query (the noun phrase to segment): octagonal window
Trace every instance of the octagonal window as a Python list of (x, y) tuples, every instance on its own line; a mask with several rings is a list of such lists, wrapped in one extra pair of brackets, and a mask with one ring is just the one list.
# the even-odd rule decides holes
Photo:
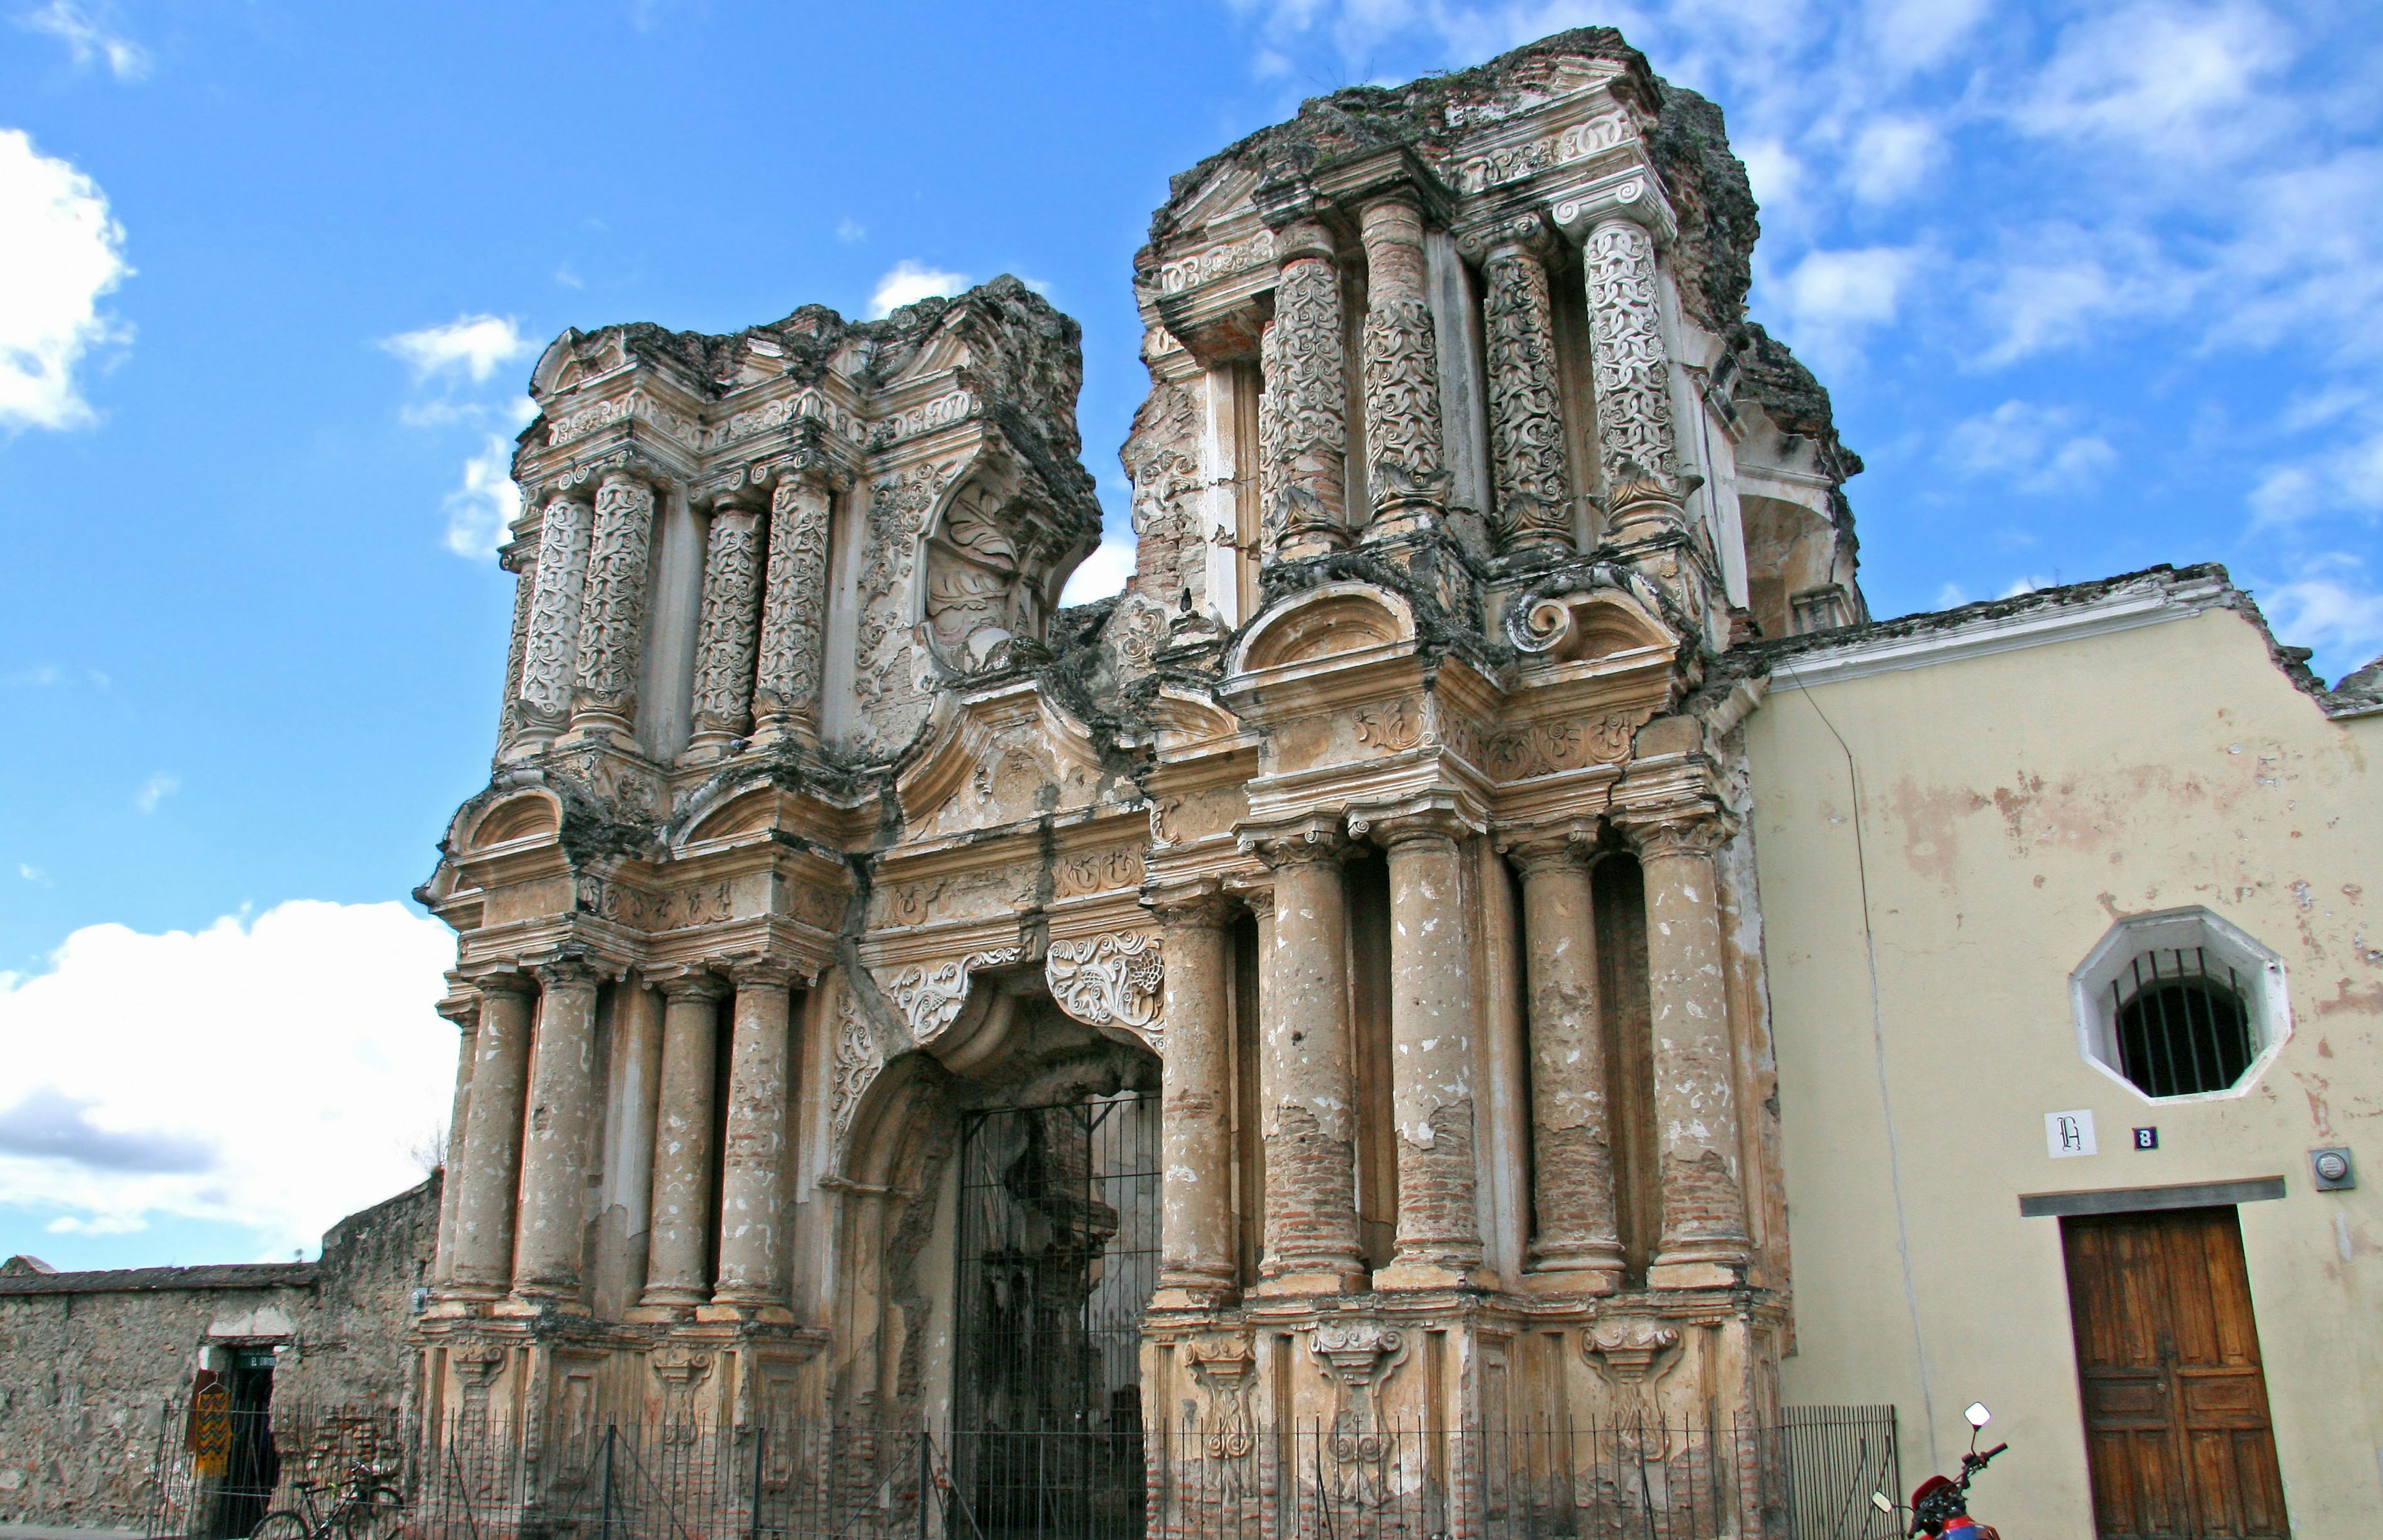
[(2244, 1090), (2290, 1032), (2283, 964), (2278, 956), (2238, 928), (2200, 907), (2130, 917), (2113, 927), (2071, 978), (2080, 1043), (2089, 1060), (2152, 1101), (2225, 1096)]

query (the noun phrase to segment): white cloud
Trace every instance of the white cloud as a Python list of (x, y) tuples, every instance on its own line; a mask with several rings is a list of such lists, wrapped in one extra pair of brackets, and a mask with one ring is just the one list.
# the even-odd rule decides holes
[(2336, 677), (2374, 659), (2383, 647), (2383, 591), (2378, 591), (2362, 558), (2346, 552), (2330, 552), (2305, 561), (2291, 580), (2262, 588), (2257, 597), (2277, 634), (2287, 643), (2312, 647), (2319, 656), (2317, 662)]
[(1942, 156), (1943, 145), (1935, 125), (1916, 117), (1881, 117), (1862, 128), (1857, 136), (1846, 172), (1848, 184), (1858, 199), (1869, 203), (1885, 203), (1904, 197), (1915, 191)]
[(2081, 415), (2073, 409), (2041, 407), (2016, 399), (1957, 424), (1946, 438), (1947, 458), (1968, 474), (2006, 480), (2020, 491), (2040, 495), (2089, 490), (2118, 460), (2117, 452), (2102, 435), (2078, 430)]
[(514, 319), (482, 314), (461, 316), (453, 322), (384, 338), (379, 346), (407, 363), (418, 381), (451, 372), (465, 374), (475, 383), (487, 381), (498, 364), (521, 358), (532, 351), (534, 344), (522, 335)]
[(0, 228), (8, 237), (0, 242), (0, 429), (66, 429), (88, 425), (96, 420), (79, 386), (75, 373), (94, 349), (130, 336), (96, 304), (133, 272), (123, 258), (124, 229), (111, 216), (105, 196), (93, 180), (67, 162), (41, 155), (21, 130), (0, 129)]
[(85, 6), (73, 0), (51, 0), (50, 4), (19, 18), (20, 26), (56, 37), (65, 43), (78, 67), (102, 61), (119, 81), (134, 81), (146, 75), (150, 64), (146, 52), (109, 24), (112, 7)]
[(964, 274), (933, 268), (906, 257), (881, 277), (870, 302), (870, 317), (882, 319), (894, 310), (929, 297), (957, 295), (969, 288), (970, 279)]
[(522, 510), (521, 491), (511, 478), (512, 446), (502, 435), (488, 435), (482, 452), (466, 461), (461, 486), (445, 498), (448, 524), (445, 540), (449, 549), (461, 557), (478, 560), (493, 558), (507, 537), (507, 527)]
[(262, 1255), (286, 1256), (342, 1216), (412, 1185), (421, 1176), (407, 1149), (447, 1115), (455, 1067), (456, 1032), (431, 1013), (454, 949), (447, 929), (394, 903), (360, 906), (293, 900), (245, 925), (228, 917), (196, 933), (142, 934), (115, 924), (75, 930), (39, 976), (0, 978), (0, 1041), (14, 1104), (0, 1108), (0, 1203), (68, 1210), (60, 1231), (125, 1233), (161, 1214), (252, 1226)]
[(26, 881), (47, 885), (48, 878), (41, 869), (26, 862), (19, 862), (17, 867), (20, 878)]
[(2053, 585), (2049, 580), (2036, 574), (2025, 574), (2013, 579), (1996, 597), (2006, 599), (2035, 592)]
[(2293, 459), (2270, 464), (2249, 497), (2255, 526), (2294, 524), (2318, 514), (2348, 512), (2372, 519), (2383, 511), (2383, 398), (2361, 387), (2340, 386), (2294, 400), (2283, 412), (2280, 425), (2288, 431), (2325, 430), (2332, 438), (2325, 447)]
[(1947, 582), (1939, 590), (1935, 599), (1935, 609), (1947, 610), (1959, 607), (1969, 602), (1967, 591), (1958, 583)]
[(150, 776), (135, 795), (134, 802), (138, 810), (144, 815), (154, 814), (166, 797), (180, 790), (180, 782), (179, 776), (167, 771), (156, 771)]
[(2251, 4), (2183, 5), (2154, 0), (2093, 17), (2064, 30), (2054, 55), (2016, 117), (2020, 127), (2034, 133), (2119, 142), (2152, 160), (2190, 172), (2283, 126), (2254, 104), (2263, 80), (2289, 62), (2288, 30), (2282, 19)]
[(1746, 167), (1751, 191), (1762, 211), (1766, 223), (1795, 203), (1802, 181), (1803, 166), (1787, 145), (1774, 138), (1759, 138), (1733, 145)]
[(857, 219), (847, 216), (839, 221), (834, 233), (838, 241), (846, 243), (858, 243), (867, 239), (867, 228)]
[(1821, 361), (1846, 365), (1858, 356), (1860, 336), (1871, 327), (1893, 321), (1898, 313), (1901, 295), (1919, 265), (1919, 254), (1915, 249), (1880, 246), (1864, 249), (1809, 252), (1796, 266), (1771, 285), (1784, 303), (1789, 317), (1787, 330), (1798, 349), (1810, 349)]
[(1101, 543), (1071, 574), (1061, 594), (1060, 602), (1063, 606), (1080, 604), (1121, 592), (1135, 569), (1136, 546), (1130, 536), (1119, 537), (1105, 533)]

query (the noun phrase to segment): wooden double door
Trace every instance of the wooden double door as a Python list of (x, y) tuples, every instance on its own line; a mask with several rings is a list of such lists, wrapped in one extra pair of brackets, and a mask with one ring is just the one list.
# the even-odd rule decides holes
[(2063, 1237), (2085, 1419), (2097, 1534), (2105, 1540), (2203, 1540), (2206, 1537), (2286, 1537), (2289, 1531), (2236, 1209), (2227, 1207), (2067, 1218)]

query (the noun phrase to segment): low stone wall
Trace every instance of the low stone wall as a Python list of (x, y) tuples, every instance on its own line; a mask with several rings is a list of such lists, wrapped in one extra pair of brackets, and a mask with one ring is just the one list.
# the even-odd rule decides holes
[(364, 1402), (395, 1407), (403, 1396), (403, 1338), (414, 1288), (426, 1283), (435, 1248), (440, 1183), (438, 1177), (342, 1221), (326, 1235), (321, 1262), (69, 1273), (43, 1272), (19, 1264), (0, 1276), (0, 1523), (137, 1524), (146, 1513), (154, 1462), (161, 1447), (179, 1448), (184, 1430), (180, 1414), (199, 1370), (226, 1368), (232, 1347), (269, 1347), (275, 1351), (274, 1398), (324, 1406)]

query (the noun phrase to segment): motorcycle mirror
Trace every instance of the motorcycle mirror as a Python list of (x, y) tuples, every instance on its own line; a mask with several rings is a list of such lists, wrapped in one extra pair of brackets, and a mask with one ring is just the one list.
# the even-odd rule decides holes
[(1965, 1416), (1969, 1424), (1976, 1428), (1982, 1429), (1991, 1422), (1992, 1414), (1982, 1403), (1973, 1403), (1966, 1409)]
[(1871, 1501), (1873, 1507), (1883, 1513), (1893, 1514), (1896, 1506), (1883, 1493), (1874, 1491), (1871, 1495)]

